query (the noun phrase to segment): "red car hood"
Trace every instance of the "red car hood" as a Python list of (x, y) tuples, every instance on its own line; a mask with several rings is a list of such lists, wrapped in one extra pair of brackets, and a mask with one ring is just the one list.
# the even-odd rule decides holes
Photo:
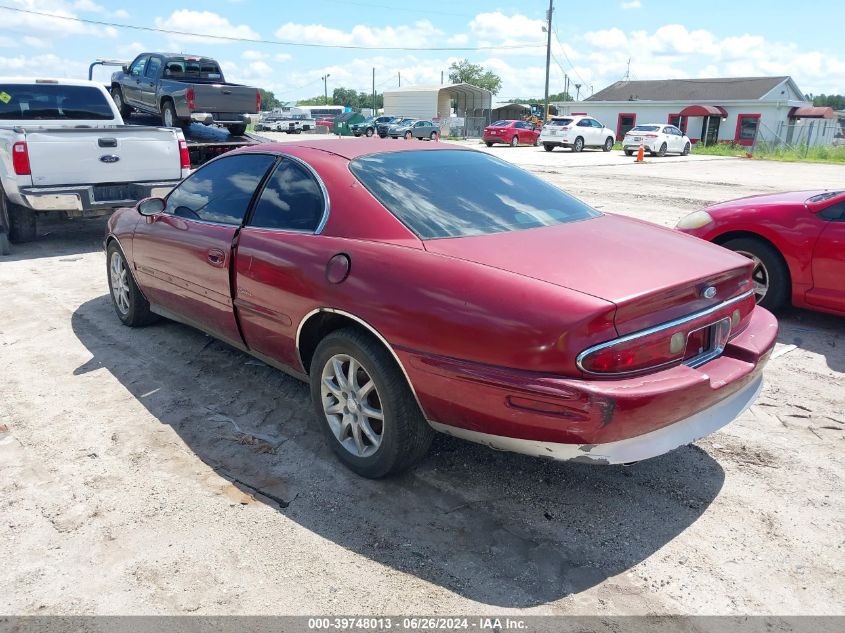
[(771, 205), (782, 206), (790, 204), (794, 204), (803, 205), (808, 198), (825, 192), (825, 190), (809, 190), (805, 191), (782, 192), (773, 194), (754, 195), (727, 201), (709, 206), (707, 210), (728, 209), (742, 207), (766, 206)]
[[(659, 226), (625, 217), (606, 214), (593, 219), (542, 228), (480, 236), (431, 240), (424, 242), (428, 251), (466, 260), (548, 282), (610, 301), (617, 305), (616, 327), (623, 335), (703, 309), (749, 290), (751, 265), (748, 259), (709, 243)], [(706, 286), (716, 286), (716, 296), (710, 300), (701, 295)]]

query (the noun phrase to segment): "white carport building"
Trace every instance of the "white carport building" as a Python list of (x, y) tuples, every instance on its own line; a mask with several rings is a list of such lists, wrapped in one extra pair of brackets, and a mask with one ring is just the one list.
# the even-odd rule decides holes
[(453, 134), (467, 136), (481, 136), (484, 127), (490, 122), (492, 98), (492, 93), (488, 90), (466, 83), (446, 85), (411, 85), (384, 91), (384, 111), (385, 115), (401, 116), (434, 120), (440, 124), (442, 135)]

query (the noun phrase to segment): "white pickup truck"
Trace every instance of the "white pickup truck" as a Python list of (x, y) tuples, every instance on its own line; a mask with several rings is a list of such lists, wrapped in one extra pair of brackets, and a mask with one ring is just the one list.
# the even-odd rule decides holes
[(38, 216), (50, 212), (58, 212), (69, 218), (106, 215), (119, 206), (130, 206), (143, 197), (164, 195), (190, 172), (189, 152), (182, 131), (174, 128), (126, 126), (109, 93), (99, 83), (83, 80), (16, 78), (0, 78), (0, 253), (8, 252), (9, 243), (30, 241), (36, 237)]

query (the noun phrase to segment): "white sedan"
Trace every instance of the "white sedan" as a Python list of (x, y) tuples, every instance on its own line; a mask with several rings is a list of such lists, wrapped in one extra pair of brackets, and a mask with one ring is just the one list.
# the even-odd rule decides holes
[(623, 148), (626, 155), (631, 156), (637, 151), (640, 145), (653, 156), (664, 156), (668, 153), (677, 153), (685, 156), (690, 152), (691, 146), (690, 139), (677, 127), (667, 124), (645, 124), (636, 126), (626, 133), (623, 142)]
[(556, 116), (546, 122), (541, 131), (539, 141), (546, 151), (551, 151), (556, 147), (569, 147), (574, 152), (579, 152), (585, 147), (599, 147), (608, 153), (614, 146), (614, 132), (592, 117), (586, 116), (573, 115), (571, 116)]

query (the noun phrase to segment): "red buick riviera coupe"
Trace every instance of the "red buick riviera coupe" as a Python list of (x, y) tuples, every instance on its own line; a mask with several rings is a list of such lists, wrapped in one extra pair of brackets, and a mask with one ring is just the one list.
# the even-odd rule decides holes
[(684, 232), (716, 243), (748, 257), (755, 264), (752, 276), (758, 303), (770, 310), (775, 310), (790, 302), (795, 306), (845, 316), (845, 190), (815, 190), (752, 196), (717, 204), (682, 218), (676, 228)]
[(142, 325), (161, 315), (192, 325), (310, 383), (313, 404), (328, 441), (342, 461), (361, 476), (378, 477), (406, 468), (424, 455), (436, 430), (505, 450), (558, 459), (600, 463), (629, 463), (664, 453), (723, 427), (752, 403), (762, 384), (761, 372), (776, 338), (776, 319), (755, 303), (749, 259), (701, 240), (637, 220), (601, 213), (533, 175), (488, 154), (441, 144), (361, 139), (261, 145), (225, 154), (197, 170), (163, 199), (149, 198), (110, 217), (106, 243), (110, 287), (116, 313), (125, 325)]

